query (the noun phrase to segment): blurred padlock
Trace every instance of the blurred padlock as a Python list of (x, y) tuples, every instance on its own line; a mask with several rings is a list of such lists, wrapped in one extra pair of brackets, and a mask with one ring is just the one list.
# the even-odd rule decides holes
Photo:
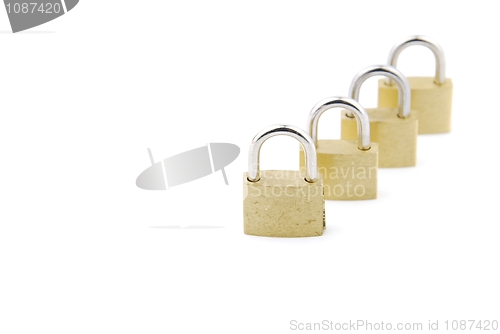
[[(322, 178), (318, 173), (316, 151), (313, 141), (306, 132), (296, 127), (285, 125), (275, 125), (261, 131), (255, 136), (249, 149), (248, 172), (244, 174), (243, 184), (244, 196), (243, 204), (244, 216), (244, 233), (250, 235), (276, 237), (298, 237), (321, 236), (325, 227), (324, 199)], [(270, 170), (260, 171), (260, 150), (263, 143), (268, 139), (279, 134), (293, 137), (301, 143), (306, 153), (306, 163), (307, 167), (304, 176), (301, 171), (291, 170)]]
[[(349, 89), (349, 96), (358, 102), (360, 89), (365, 80), (373, 76), (380, 75), (386, 76), (395, 81), (399, 91), (399, 107), (391, 108), (366, 108), (370, 121), (371, 141), (379, 144), (379, 167), (395, 167), (416, 166), (417, 156), (418, 116), (415, 110), (410, 111), (411, 99), (410, 87), (407, 79), (400, 71), (393, 67), (388, 65), (374, 65), (366, 68), (359, 72), (354, 78)], [(357, 122), (350, 111), (342, 112), (341, 139), (353, 140), (357, 138), (358, 132), (358, 127)]]
[[(434, 54), (436, 61), (436, 72), (435, 77), (408, 77), (411, 89), (411, 109), (419, 112), (419, 134), (441, 133), (450, 132), (451, 128), (452, 98), (453, 85), (451, 79), (445, 77), (445, 60), (444, 53), (441, 47), (438, 43), (427, 37), (423, 36), (410, 36), (395, 45), (390, 52), (388, 59), (388, 64), (396, 68), (399, 55), (406, 48), (413, 45), (421, 45), (430, 49)], [(398, 89), (393, 85), (392, 80), (389, 78), (379, 80), (378, 107), (384, 107), (393, 108), (397, 107), (398, 99)]]
[[(326, 199), (333, 200), (352, 200), (373, 199), (377, 197), (378, 144), (370, 142), (370, 123), (368, 115), (361, 105), (353, 99), (341, 97), (330, 97), (321, 101), (313, 107), (309, 115), (307, 128), (316, 146), (319, 171), (323, 178)], [(318, 140), (318, 123), (321, 115), (327, 110), (333, 108), (340, 108), (350, 110), (355, 116), (357, 140)], [(301, 168), (305, 168), (305, 159), (304, 150), (300, 149), (300, 160)]]

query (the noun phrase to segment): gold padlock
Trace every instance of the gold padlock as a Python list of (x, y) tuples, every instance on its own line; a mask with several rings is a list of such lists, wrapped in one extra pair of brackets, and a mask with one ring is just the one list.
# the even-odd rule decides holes
[[(249, 150), (248, 173), (244, 174), (243, 184), (244, 196), (243, 204), (244, 220), (244, 233), (250, 235), (276, 237), (298, 237), (321, 236), (325, 227), (325, 219), (323, 185), (322, 177), (318, 174), (316, 151), (313, 141), (306, 132), (294, 126), (282, 125), (274, 125), (259, 132), (254, 138)], [(278, 135), (285, 135), (293, 137), (301, 143), (306, 153), (306, 170), (305, 177), (300, 171), (272, 170), (260, 171), (259, 163), (260, 149), (263, 143), (268, 139)]]
[[(349, 89), (349, 97), (359, 101), (359, 95), (360, 89), (365, 80), (373, 76), (380, 75), (386, 76), (395, 81), (399, 91), (399, 110), (395, 108), (366, 108), (370, 120), (371, 140), (379, 144), (379, 167), (396, 167), (415, 166), (417, 161), (418, 116), (416, 110), (410, 110), (411, 100), (411, 96), (410, 87), (407, 79), (400, 71), (393, 67), (388, 65), (374, 65), (366, 68), (360, 71), (354, 78)], [(350, 111), (342, 112), (341, 139), (354, 140), (357, 135), (357, 123)]]
[[(430, 49), (434, 54), (436, 61), (436, 72), (435, 77), (408, 77), (411, 89), (411, 109), (418, 110), (419, 116), (419, 134), (441, 133), (450, 132), (451, 128), (452, 98), (453, 85), (451, 78), (446, 78), (445, 71), (445, 59), (443, 50), (439, 44), (428, 37), (422, 36), (409, 36), (394, 46), (390, 52), (388, 59), (388, 64), (396, 68), (398, 58), (401, 52), (408, 47), (414, 45), (421, 45)], [(395, 108), (398, 102), (398, 92), (391, 79), (379, 79), (378, 104), (379, 107)]]
[[(370, 143), (370, 121), (367, 113), (359, 103), (353, 99), (340, 97), (330, 97), (317, 103), (311, 111), (308, 120), (308, 126), (309, 132), (316, 146), (319, 172), (323, 176), (325, 197), (329, 200), (352, 200), (375, 199), (377, 194), (378, 143)], [(340, 108), (349, 110), (354, 114), (357, 125), (356, 132), (357, 140), (318, 140), (318, 124), (320, 116), (327, 110), (333, 108)], [(305, 157), (304, 152), (301, 148), (300, 155), (301, 168), (305, 167)]]

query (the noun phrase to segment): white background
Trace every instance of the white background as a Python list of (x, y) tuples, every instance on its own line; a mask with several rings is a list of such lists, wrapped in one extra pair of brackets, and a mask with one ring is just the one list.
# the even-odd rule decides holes
[[(499, 222), (498, 203), (499, 58), (498, 38), (499, 26), (495, 2), (379, 1), (249, 2), (177, 1), (83, 1), (67, 15), (23, 33), (12, 34), (5, 11), (0, 9), (1, 72), (0, 83), (0, 333), (290, 333), (290, 320), (302, 322), (365, 320), (385, 323), (438, 321), (442, 330), (446, 320), (500, 320)], [(379, 199), (371, 201), (326, 202), (327, 228), (323, 237), (296, 239), (261, 238), (243, 235), (242, 173), (246, 171), (248, 144), (261, 128), (278, 122), (303, 126), (314, 103), (330, 95), (346, 95), (352, 77), (365, 66), (383, 63), (396, 40), (411, 34), (425, 34), (439, 41), (446, 53), (447, 74), (454, 82), (453, 130), (451, 134), (419, 136), (418, 167), (379, 170)], [(209, 142), (231, 142), (241, 147), (240, 157), (226, 168), (230, 186), (225, 186), (220, 173), (162, 192), (137, 189), (135, 179), (150, 163), (146, 148), (151, 147), (156, 161)], [(262, 147), (262, 169), (298, 169), (297, 143), (289, 138), (275, 138)], [(434, 75), (434, 58), (429, 50), (417, 46), (404, 51), (398, 66), (407, 75)], [(321, 118), (320, 138), (339, 138), (340, 112), (331, 110)], [(371, 79), (362, 87), (361, 103), (368, 107), (376, 106), (376, 78)], [(154, 228), (172, 226), (223, 226), (212, 229)]]

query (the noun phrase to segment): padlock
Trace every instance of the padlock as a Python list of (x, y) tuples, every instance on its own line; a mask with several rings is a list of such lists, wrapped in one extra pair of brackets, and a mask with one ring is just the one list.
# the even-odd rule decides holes
[[(379, 144), (379, 167), (396, 167), (415, 166), (417, 161), (418, 112), (410, 109), (411, 101), (411, 96), (409, 84), (406, 78), (400, 71), (393, 67), (388, 65), (374, 65), (366, 68), (359, 72), (354, 78), (349, 89), (349, 97), (359, 101), (359, 95), (360, 89), (365, 80), (373, 76), (380, 75), (386, 76), (394, 80), (399, 90), (399, 110), (395, 108), (366, 108), (370, 120), (371, 140)], [(355, 140), (357, 134), (357, 126), (356, 121), (350, 111), (342, 112), (341, 139)]]
[[(370, 121), (367, 113), (359, 103), (353, 99), (341, 97), (330, 97), (317, 103), (309, 113), (308, 126), (309, 132), (316, 146), (319, 172), (323, 177), (325, 198), (331, 200), (352, 200), (375, 199), (377, 195), (378, 144), (370, 142)], [(358, 140), (318, 140), (318, 124), (320, 116), (327, 110), (332, 108), (341, 108), (349, 110), (354, 114), (357, 125), (355, 132)], [(304, 151), (300, 150), (300, 157), (301, 169), (305, 166)]]
[[(440, 45), (428, 37), (420, 36), (410, 36), (394, 46), (390, 52), (388, 59), (388, 64), (396, 68), (398, 58), (401, 52), (406, 48), (413, 45), (421, 45), (430, 49), (434, 54), (436, 61), (436, 72), (435, 77), (408, 77), (411, 89), (411, 109), (419, 112), (419, 134), (441, 133), (450, 132), (451, 128), (452, 98), (453, 85), (451, 79), (445, 77), (445, 59), (443, 50)], [(381, 79), (378, 84), (379, 88), (378, 95), (378, 106), (392, 108), (397, 107), (398, 99), (398, 92), (391, 79)]]
[[(244, 194), (243, 206), (244, 214), (244, 233), (250, 235), (276, 237), (298, 237), (321, 236), (325, 227), (325, 213), (322, 177), (318, 173), (316, 151), (313, 141), (306, 132), (294, 126), (282, 125), (275, 125), (261, 131), (255, 136), (249, 149), (248, 172), (244, 174), (243, 184)], [(278, 135), (284, 135), (293, 137), (301, 143), (306, 153), (306, 169), (305, 174), (297, 170), (268, 170), (260, 171), (259, 163), (260, 149), (263, 143), (268, 139)]]

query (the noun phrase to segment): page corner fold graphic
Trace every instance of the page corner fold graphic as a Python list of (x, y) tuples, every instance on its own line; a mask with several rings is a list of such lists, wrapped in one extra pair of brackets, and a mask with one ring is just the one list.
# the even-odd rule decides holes
[(63, 15), (75, 7), (79, 2), (79, 0), (4, 0), (5, 7), (13, 33), (15, 33), (29, 29), (43, 24), (53, 20)]

